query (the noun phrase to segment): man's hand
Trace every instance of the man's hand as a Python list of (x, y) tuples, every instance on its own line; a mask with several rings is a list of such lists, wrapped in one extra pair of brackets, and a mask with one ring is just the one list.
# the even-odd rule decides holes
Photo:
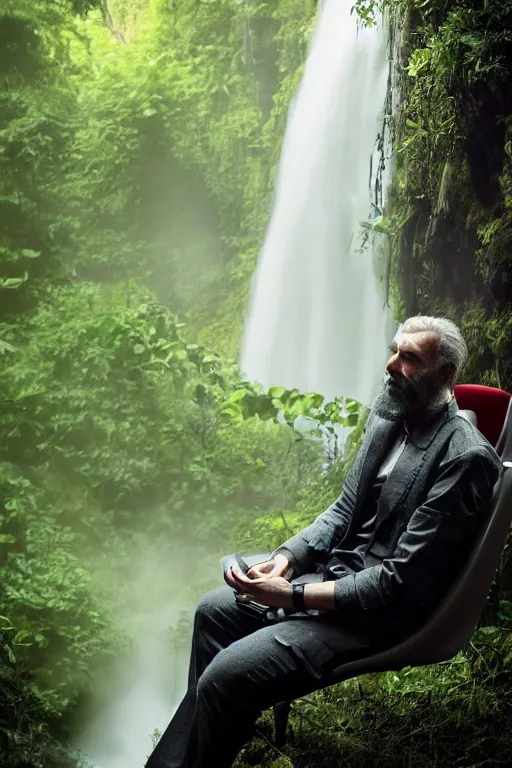
[(272, 607), (287, 609), (292, 609), (292, 585), (281, 576), (271, 576), (267, 573), (261, 578), (250, 578), (243, 574), (236, 566), (229, 569), (225, 576), (227, 584), (242, 594), (246, 595), (256, 602)]
[(268, 579), (276, 577), (282, 577), (290, 567), (288, 559), (283, 554), (277, 553), (273, 559), (256, 565), (248, 570), (247, 574), (250, 579)]

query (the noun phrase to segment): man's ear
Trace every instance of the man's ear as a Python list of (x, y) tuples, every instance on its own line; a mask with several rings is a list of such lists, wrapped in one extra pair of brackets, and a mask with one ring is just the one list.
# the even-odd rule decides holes
[(441, 382), (445, 385), (451, 390), (453, 389), (455, 373), (456, 373), (456, 366), (452, 363), (445, 363), (438, 367), (438, 374)]

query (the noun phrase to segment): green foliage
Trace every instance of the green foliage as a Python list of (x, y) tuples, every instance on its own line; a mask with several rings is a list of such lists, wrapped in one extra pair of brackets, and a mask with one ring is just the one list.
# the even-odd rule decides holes
[[(104, 286), (80, 283), (66, 286), (39, 285), (37, 311), (19, 325), (15, 350), (1, 376), (7, 407), (0, 423), (3, 459), (1, 541), (5, 553), (0, 568), (4, 586), (2, 604), (32, 645), (26, 656), (35, 670), (40, 702), (54, 715), (73, 704), (78, 692), (87, 690), (91, 668), (125, 647), (125, 638), (115, 629), (111, 609), (119, 610), (126, 599), (121, 582), (130, 579), (135, 542), (143, 548), (158, 540), (169, 559), (176, 558), (176, 541), (184, 542), (180, 549), (204, 547), (221, 555), (227, 547), (225, 529), (261, 528), (262, 542), (285, 510), (294, 510), (302, 490), (320, 470), (323, 449), (314, 431), (304, 436), (293, 429), (296, 416), (308, 417), (313, 424), (355, 423), (359, 405), (350, 399), (322, 406), (323, 397), (274, 387), (268, 394), (240, 379), (236, 365), (182, 338), (178, 318), (136, 284)], [(118, 574), (99, 589), (91, 573), (114, 555)], [(270, 518), (255, 523), (264, 512)]]
[[(384, 220), (389, 234), (392, 257), (390, 289), (396, 316), (402, 319), (417, 312), (447, 314), (468, 329), (471, 361), (465, 379), (511, 389), (508, 333), (498, 334), (494, 328), (507, 322), (511, 281), (510, 254), (510, 180), (512, 156), (508, 155), (508, 103), (509, 73), (506, 63), (512, 51), (509, 20), (512, 12), (510, 3), (487, 2), (477, 6), (464, 2), (447, 3), (434, 1), (406, 3), (396, 0), (386, 3), (404, 29), (400, 54), (405, 66), (399, 85), (402, 101), (394, 119), (396, 158), (396, 170)], [(473, 329), (471, 317), (477, 313), (482, 327)]]
[(377, 0), (355, 0), (352, 10), (352, 13), (357, 14), (359, 20), (363, 26), (373, 26), (376, 22), (376, 15), (381, 9), (381, 3)]
[(257, 414), (263, 420), (279, 417), (292, 427), (297, 417), (307, 417), (318, 425), (331, 425), (327, 428), (333, 433), (332, 425), (336, 424), (347, 427), (354, 427), (358, 420), (360, 405), (357, 401), (349, 398), (338, 398), (334, 401), (324, 404), (324, 397), (316, 393), (301, 394), (297, 389), (288, 390), (284, 387), (270, 387), (268, 393), (248, 382), (243, 382), (244, 386), (236, 389), (227, 402), (223, 407), (222, 412), (245, 419)]
[(61, 511), (51, 507), (38, 487), (3, 465), (1, 479), (4, 513), (2, 521), (5, 530), (17, 532), (4, 539), (2, 566), (2, 604), (19, 628), (13, 639), (17, 645), (30, 650), (19, 653), (20, 659), (28, 661), (35, 670), (35, 681), (31, 688), (37, 696), (40, 708), (44, 707), (50, 714), (59, 713), (69, 705), (78, 690), (87, 684), (90, 661), (96, 661), (104, 654), (113, 653), (119, 642), (108, 619), (108, 613), (91, 594), (91, 577), (72, 549), (78, 537), (69, 525), (63, 524)]
[[(159, 306), (149, 295), (134, 288), (116, 298), (116, 289), (104, 291), (83, 284), (76, 288), (49, 289), (41, 298), (38, 312), (25, 328), (25, 334), (38, 342), (24, 347), (4, 374), (10, 399), (16, 404), (4, 426), (8, 457), (20, 450), (33, 461), (44, 459), (50, 469), (79, 484), (86, 481), (98, 502), (126, 512), (126, 505), (136, 508), (142, 499), (161, 503), (177, 482), (182, 495), (182, 472), (189, 467), (191, 486), (204, 495), (220, 494), (224, 502), (232, 485), (242, 486), (245, 474), (239, 471), (226, 487), (227, 476), (215, 488), (210, 484), (208, 463), (193, 454), (196, 450), (207, 453), (221, 438), (229, 443), (240, 408), (231, 398), (248, 397), (249, 389), (237, 389), (234, 395), (229, 394), (236, 386), (236, 368), (195, 344), (187, 344), (179, 337), (179, 325), (173, 315)], [(253, 407), (242, 414), (250, 421), (239, 428), (248, 430), (258, 409)], [(249, 445), (240, 448), (244, 464), (251, 460)], [(210, 455), (209, 461), (217, 462), (214, 473), (220, 471), (219, 455)], [(283, 434), (284, 427), (275, 426), (276, 431)], [(236, 411), (230, 415), (228, 404)]]
[[(211, 323), (218, 305), (232, 290), (238, 295), (240, 281), (246, 287), (251, 273), (238, 266), (250, 252), (252, 265), (267, 219), (273, 176), (288, 105), (305, 52), (315, 5), (299, 0), (274, 7), (267, 4), (218, 0), (212, 4), (187, 2), (172, 7), (154, 2), (149, 14), (136, 4), (114, 3), (111, 8), (114, 28), (119, 22), (130, 42), (126, 45), (112, 35), (99, 16), (93, 15), (77, 27), (78, 37), (71, 47), (73, 61), (79, 66), (79, 75), (73, 77), (76, 116), (72, 125), (72, 143), (64, 157), (65, 179), (60, 191), (59, 240), (56, 244), (65, 272), (85, 278), (108, 280), (142, 277), (165, 303), (180, 311), (190, 311), (196, 325)], [(131, 11), (142, 22), (130, 29)], [(232, 278), (227, 284), (223, 279), (228, 261)], [(234, 332), (239, 336), (242, 312)], [(71, 242), (73, 259), (67, 258)]]
[(18, 768), (21, 764), (35, 768), (71, 768), (72, 763), (65, 750), (51, 736), (46, 721), (46, 714), (37, 695), (33, 690), (33, 683), (25, 668), (18, 661), (18, 651), (24, 638), (10, 620), (2, 616), (0, 631), (0, 761), (3, 768)]
[[(268, 216), (272, 183), (288, 106), (303, 63), (315, 5), (307, 0), (268, 4), (222, 0), (211, 3), (151, 3), (117, 1), (85, 16), (94, 3), (76, 3), (74, 9), (86, 17), (80, 22), (69, 16), (70, 3), (24, 5), (2, 17), (6, 35), (13, 39), (17, 57), (6, 60), (3, 100), (8, 120), (0, 134), (3, 155), (0, 216), (10, 220), (4, 250), (0, 252), (0, 275), (9, 278), (59, 271), (67, 276), (111, 281), (133, 277), (150, 285), (162, 300), (178, 311), (190, 311), (196, 328), (212, 323), (218, 306), (232, 292), (243, 296)], [(42, 254), (35, 273), (32, 264), (9, 257), (22, 251)], [(35, 65), (22, 69), (17, 62), (26, 55), (36, 28), (38, 45), (30, 49)], [(224, 329), (236, 340), (241, 332), (242, 305), (234, 328)], [(25, 306), (31, 295), (25, 289), (9, 306)], [(249, 270), (239, 266), (251, 252)], [(232, 278), (224, 280), (228, 261)], [(20, 35), (13, 38), (13, 23)]]

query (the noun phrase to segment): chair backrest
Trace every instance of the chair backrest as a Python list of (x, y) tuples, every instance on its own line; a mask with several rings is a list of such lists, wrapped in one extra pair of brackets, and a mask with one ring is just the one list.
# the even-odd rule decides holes
[(459, 409), (467, 409), (476, 412), (478, 423), (478, 428), (491, 444), (495, 447), (502, 431), (511, 397), (510, 393), (497, 388), (471, 384), (455, 385), (454, 390), (455, 398)]
[[(437, 662), (452, 657), (469, 641), (485, 606), (486, 600), (512, 521), (512, 469), (506, 469), (503, 476), (494, 489), (489, 521), (477, 538), (470, 556), (459, 577), (428, 623), (410, 640), (413, 644), (406, 653), (416, 660), (408, 662), (415, 665)], [(509, 449), (512, 457), (512, 399), (509, 393), (498, 389), (476, 385), (462, 385), (454, 388), (457, 404), (473, 410), (477, 414), (478, 428), (495, 447), (502, 461), (507, 461), (504, 454)]]
[(411, 664), (427, 664), (451, 658), (469, 641), (477, 625), (486, 603), (487, 596), (505, 544), (512, 520), (512, 471), (507, 469), (495, 488), (493, 496), (493, 509), (489, 520), (482, 533), (478, 538), (466, 564), (453, 586), (429, 621), (416, 635), (408, 653), (411, 657)]
[(512, 463), (512, 399), (511, 397), (502, 431), (496, 445), (496, 451), (504, 463)]
[(486, 600), (512, 521), (512, 469), (506, 469), (500, 481), (495, 488), (493, 498), (493, 509), (488, 523), (475, 545), (468, 562), (462, 573), (426, 624), (413, 635), (397, 645), (368, 657), (344, 664), (333, 671), (328, 684), (369, 672), (401, 669), (406, 666), (418, 666), (441, 662), (455, 656), (470, 639), (485, 606)]

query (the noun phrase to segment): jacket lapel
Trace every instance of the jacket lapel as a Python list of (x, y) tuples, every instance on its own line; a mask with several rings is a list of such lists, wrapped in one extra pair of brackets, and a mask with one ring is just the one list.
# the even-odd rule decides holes
[(383, 486), (378, 504), (375, 526), (376, 529), (387, 519), (403, 496), (407, 494), (421, 468), (426, 452), (426, 450), (408, 441), (405, 448)]
[(359, 512), (364, 503), (368, 493), (382, 463), (388, 454), (402, 427), (399, 422), (393, 422), (374, 415), (371, 430), (368, 435), (368, 438), (360, 476), (358, 483), (358, 488), (362, 490), (357, 495), (355, 507), (352, 520), (356, 519)]
[(454, 398), (435, 420), (422, 429), (416, 429), (411, 432), (405, 448), (392, 471), (384, 484), (379, 501), (376, 519), (376, 528), (381, 525), (389, 516), (403, 497), (407, 495), (421, 469), (428, 448), (442, 427), (457, 411), (458, 407)]

